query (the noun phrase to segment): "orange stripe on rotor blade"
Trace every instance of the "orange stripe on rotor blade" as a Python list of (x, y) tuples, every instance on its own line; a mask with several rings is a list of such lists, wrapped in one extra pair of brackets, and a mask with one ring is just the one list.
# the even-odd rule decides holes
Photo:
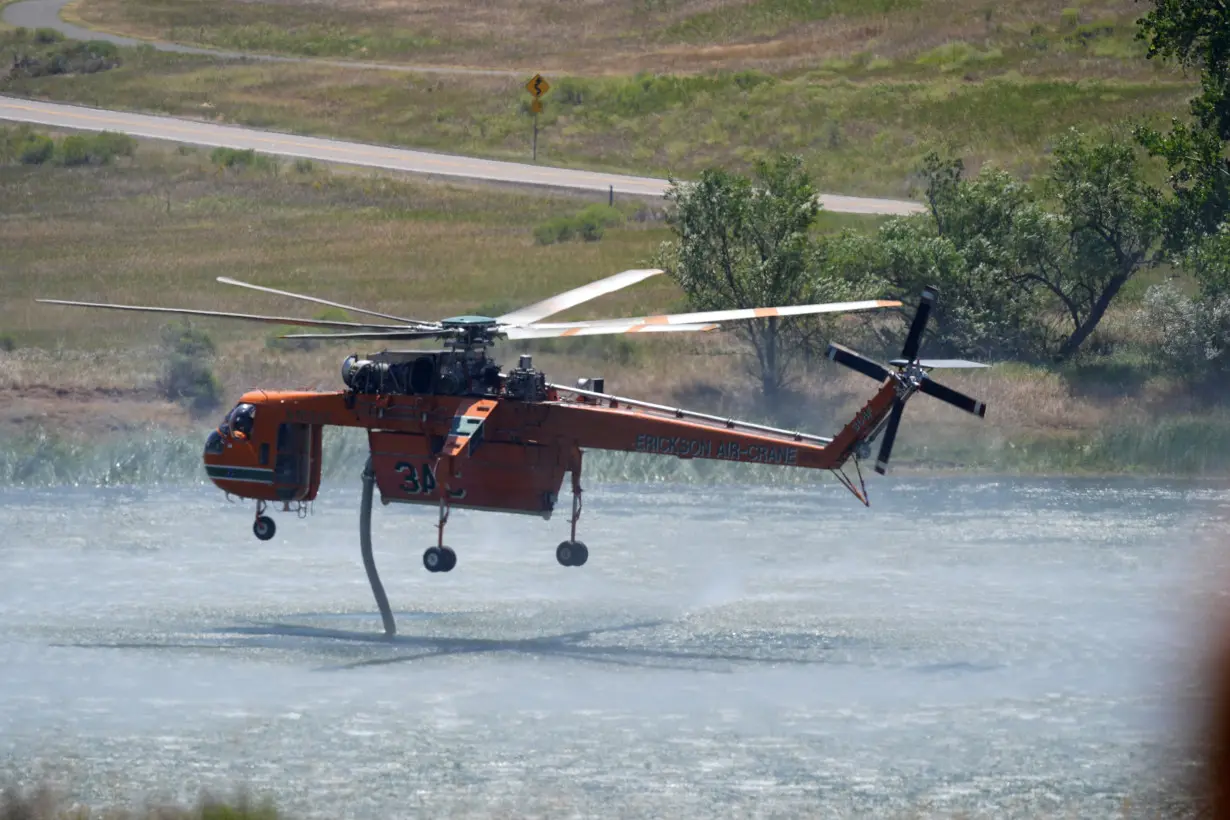
[(755, 308), (754, 312), (755, 318), (761, 318), (777, 316), (779, 315), (778, 308)]
[(665, 324), (669, 323), (669, 317), (665, 315), (653, 316), (647, 317), (642, 321), (646, 324)]
[(581, 328), (572, 328), (565, 331), (560, 335), (565, 337), (577, 335), (581, 332)]
[(631, 333), (639, 332), (648, 326), (649, 322), (646, 322), (631, 326), (626, 332)]
[(884, 307), (892, 307), (901, 306), (903, 302), (892, 300), (877, 300), (877, 306)]

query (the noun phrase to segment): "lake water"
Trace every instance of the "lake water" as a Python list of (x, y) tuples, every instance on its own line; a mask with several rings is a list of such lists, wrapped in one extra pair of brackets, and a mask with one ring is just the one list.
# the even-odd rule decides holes
[(568, 522), (454, 510), (445, 539), (459, 554), (453, 573), (428, 574), (420, 555), (435, 539), (435, 510), (377, 506), (373, 524), (377, 562), (398, 618), (398, 639), (384, 641), (357, 547), (358, 481), (331, 484), (304, 521), (281, 513), (275, 540), (259, 543), (251, 533), (252, 510), (204, 486), (89, 489), (0, 489), (0, 758), (11, 775), (50, 778), (81, 799), (99, 803), (194, 799), (203, 788), (226, 794), (243, 785), (303, 817), (573, 815), (645, 817), (953, 816), (1109, 816), (1156, 777), (1183, 725), (1176, 699), (1189, 679), (1203, 621), (1202, 596), (1226, 577), (1221, 548), (1230, 491), (1209, 485), (1155, 482), (896, 478), (875, 481), (868, 510), (835, 485), (794, 487), (607, 484), (590, 488), (580, 529), (591, 555), (584, 568), (562, 568), (553, 557)]

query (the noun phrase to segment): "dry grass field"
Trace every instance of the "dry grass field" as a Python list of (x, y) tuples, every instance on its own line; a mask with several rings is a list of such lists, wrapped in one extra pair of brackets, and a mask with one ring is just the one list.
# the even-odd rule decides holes
[[(96, 74), (0, 79), (0, 91), (44, 98), (519, 161), (530, 159), (532, 125), (524, 79), (541, 69), (552, 84), (539, 119), (538, 162), (659, 176), (690, 175), (711, 164), (746, 170), (754, 159), (774, 150), (802, 154), (822, 191), (910, 197), (918, 162), (933, 147), (959, 153), (972, 170), (989, 161), (1028, 175), (1045, 163), (1050, 143), (1070, 126), (1096, 128), (1122, 119), (1163, 118), (1182, 112), (1194, 86), (1191, 78), (1144, 59), (1132, 23), (1141, 10), (1131, 1), (1071, 5), (1046, 2), (988, 5), (880, 0), (869, 4), (767, 0), (756, 3), (631, 2), (539, 5), (508, 0), (472, 6), (416, 3), (205, 2), (201, 0), (84, 0), (74, 12), (92, 26), (220, 46), (304, 55), (523, 68), (525, 77), (406, 73), (303, 63), (255, 64), (125, 49), (121, 67)], [(767, 49), (782, 59), (753, 57)], [(410, 47), (415, 38), (437, 45)]]
[[(78, 0), (70, 14), (92, 27), (139, 36), (250, 51), (430, 64), (545, 70), (581, 76), (659, 72), (757, 69), (772, 73), (789, 73), (861, 57), (904, 65), (940, 47), (968, 43), (977, 53), (971, 63), (1029, 47), (1031, 71), (1140, 73), (1138, 69), (1113, 64), (1141, 53), (1128, 31), (1142, 9), (1132, 0), (1025, 0), (1009, 4), (970, 0), (627, 0), (560, 3), (549, 0), (490, 0), (480, 3), (447, 3), (399, 0)], [(1097, 41), (1091, 51), (1079, 47), (1082, 41)]]

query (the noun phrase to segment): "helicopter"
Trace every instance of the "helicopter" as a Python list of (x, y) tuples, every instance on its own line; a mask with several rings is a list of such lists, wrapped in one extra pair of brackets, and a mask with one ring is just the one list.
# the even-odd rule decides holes
[[(490, 353), (498, 341), (612, 334), (710, 332), (729, 321), (898, 308), (901, 301), (881, 299), (551, 323), (541, 321), (569, 308), (664, 273), (659, 269), (633, 268), (495, 317), (465, 315), (430, 321), (402, 317), (225, 277), (219, 283), (332, 307), (381, 321), (355, 322), (37, 298), (40, 303), (90, 308), (189, 315), (309, 328), (316, 332), (284, 333), (281, 338), (390, 343), (429, 340), (443, 342), (439, 349), (384, 350), (367, 356), (348, 354), (339, 368), (344, 389), (326, 392), (251, 390), (242, 395), (204, 442), (203, 459), (206, 476), (228, 496), (255, 501), (254, 535), (265, 542), (277, 532), (268, 506), (302, 514), (317, 496), (321, 484), (323, 431), (326, 426), (365, 428), (370, 452), (361, 475), (360, 540), (365, 568), (388, 636), (396, 633), (395, 623), (371, 553), (371, 511), (376, 490), (383, 504), (435, 505), (438, 509), (437, 543), (423, 551), (423, 566), (432, 573), (453, 571), (457, 552), (443, 542), (452, 508), (553, 517), (566, 472), (571, 476), (570, 536), (555, 548), (556, 561), (566, 568), (587, 564), (589, 548), (576, 536), (582, 510), (582, 461), (586, 450), (607, 450), (830, 471), (864, 506), (870, 506), (859, 462), (870, 455), (870, 444), (883, 435), (874, 470), (885, 475), (906, 401), (919, 391), (982, 418), (987, 405), (930, 379), (930, 369), (987, 366), (973, 361), (919, 359), (921, 340), (939, 291), (924, 287), (899, 359), (884, 365), (835, 343), (828, 346), (826, 357), (881, 383), (868, 400), (834, 436), (826, 437), (652, 403), (607, 392), (604, 379), (590, 376), (571, 386), (549, 382), (526, 353), (507, 371)], [(843, 469), (852, 460), (857, 471), (858, 487)]]

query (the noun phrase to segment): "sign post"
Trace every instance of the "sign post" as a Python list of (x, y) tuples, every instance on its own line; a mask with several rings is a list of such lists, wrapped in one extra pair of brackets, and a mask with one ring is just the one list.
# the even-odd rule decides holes
[(536, 161), (537, 147), (537, 116), (543, 109), (541, 97), (547, 93), (551, 86), (541, 75), (537, 73), (526, 83), (525, 88), (534, 98), (530, 108), (533, 114), (533, 133), (532, 152), (534, 161)]

